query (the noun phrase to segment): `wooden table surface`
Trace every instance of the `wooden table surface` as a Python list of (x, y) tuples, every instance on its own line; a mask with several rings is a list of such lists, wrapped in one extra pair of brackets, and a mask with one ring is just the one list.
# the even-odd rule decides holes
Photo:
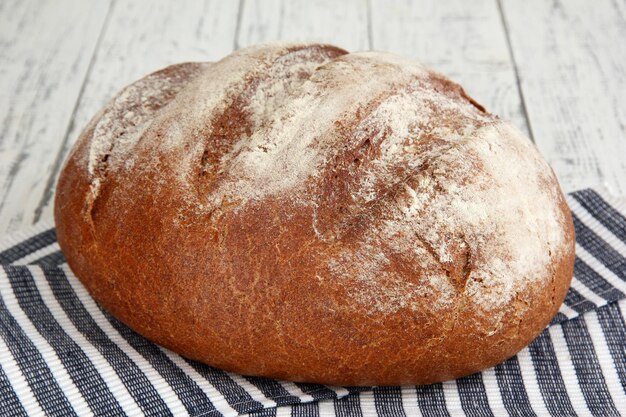
[(626, 4), (625, 0), (451, 0), (390, 1), (386, 0), (209, 0), (187, 1), (153, 0), (134, 1), (126, 0), (0, 0), (0, 234), (52, 217), (52, 203), (56, 179), (66, 155), (89, 118), (123, 86), (156, 69), (176, 62), (217, 60), (233, 50), (258, 42), (315, 40), (332, 43), (352, 51), (373, 49), (390, 51), (420, 60), (462, 84), (468, 92), (490, 111), (510, 120), (526, 132), (554, 168), (565, 192), (590, 186), (617, 196), (626, 195)]

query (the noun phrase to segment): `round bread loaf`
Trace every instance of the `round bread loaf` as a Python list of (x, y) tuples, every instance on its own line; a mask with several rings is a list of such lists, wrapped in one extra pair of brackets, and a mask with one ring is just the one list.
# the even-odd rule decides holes
[(216, 63), (181, 63), (153, 73), (124, 89), (87, 125), (60, 175), (55, 202), (55, 216), (59, 243), (71, 268), (100, 305), (143, 336), (187, 357), (242, 374), (338, 385), (393, 385), (430, 383), (467, 375), (496, 364), (516, 354), (545, 328), (563, 301), (573, 273), (574, 235), (572, 220), (555, 176), (529, 140), (510, 124), (487, 112), (456, 84), (420, 64), (390, 54), (373, 52), (350, 53), (327, 44), (261, 45), (236, 52)]

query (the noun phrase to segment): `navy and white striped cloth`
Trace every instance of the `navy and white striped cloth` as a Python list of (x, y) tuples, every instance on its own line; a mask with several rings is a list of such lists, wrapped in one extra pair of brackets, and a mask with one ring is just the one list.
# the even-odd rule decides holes
[(8, 416), (37, 415), (59, 416), (118, 415), (267, 416), (572, 416), (626, 416), (626, 251), (626, 203), (585, 190), (568, 195), (577, 233), (575, 277), (564, 304), (552, 323), (534, 342), (515, 357), (489, 370), (453, 381), (426, 386), (384, 387), (334, 387), (239, 376), (187, 360), (144, 339), (98, 307), (69, 269), (57, 244), (54, 229), (44, 224), (0, 241), (0, 414)]

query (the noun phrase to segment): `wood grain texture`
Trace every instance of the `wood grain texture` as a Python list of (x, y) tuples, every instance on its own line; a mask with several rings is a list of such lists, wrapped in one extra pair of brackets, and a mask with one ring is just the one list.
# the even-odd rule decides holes
[[(84, 91), (79, 100), (76, 113), (66, 143), (58, 157), (60, 161), (64, 159), (82, 129), (94, 114), (123, 87), (151, 72), (169, 65), (180, 62), (218, 60), (233, 50), (239, 4), (235, 1), (204, 0), (185, 3), (183, 8), (179, 3), (166, 0), (151, 1), (148, 3), (123, 0), (116, 2), (112, 10), (110, 20), (105, 30), (91, 70), (86, 81)], [(41, 218), (52, 218), (52, 198), (53, 186), (46, 195), (42, 211)], [(56, 183), (58, 169), (53, 174), (55, 180), (50, 182), (51, 186)]]
[(469, 2), (462, 0), (443, 1), (431, 0), (416, 2), (408, 0), (390, 2), (383, 0), (371, 0), (371, 36), (374, 49), (393, 52), (416, 59), (443, 73), (462, 85), (469, 94), (491, 112), (511, 121), (525, 133), (529, 133), (515, 77), (515, 70), (507, 44), (502, 21), (495, 0), (480, 0)]
[(556, 0), (552, 1), (534, 0), (524, 2), (504, 0), (502, 4), (525, 97), (530, 121), (537, 145), (556, 171), (566, 192), (590, 186), (615, 195), (626, 195), (626, 103), (624, 97), (626, 90), (626, 56), (623, 51), (626, 40), (626, 16), (624, 3), (619, 1)]
[(0, 233), (32, 223), (34, 219), (34, 210), (40, 202), (49, 177), (53, 169), (55, 158), (60, 149), (104, 22), (109, 8), (109, 0), (90, 3), (67, 0), (53, 1), (1, 1), (0, 18), (0, 90), (2, 95), (0, 109)]
[(262, 1), (244, 0), (242, 4), (241, 19), (237, 40), (237, 47), (243, 47), (257, 43), (279, 41), (313, 41), (330, 43), (351, 51), (364, 50), (370, 49), (368, 34), (368, 23), (367, 2), (363, 0), (352, 0), (338, 1), (324, 0), (320, 1), (300, 0), (280, 0)]

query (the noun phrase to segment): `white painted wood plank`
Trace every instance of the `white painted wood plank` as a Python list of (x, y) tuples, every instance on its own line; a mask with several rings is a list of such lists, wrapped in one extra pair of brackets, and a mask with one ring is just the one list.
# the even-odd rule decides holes
[(512, 122), (528, 135), (527, 124), (516, 82), (515, 70), (511, 58), (501, 17), (495, 0), (479, 0), (470, 2), (463, 0), (442, 1), (436, 0), (413, 1), (409, 0), (395, 1), (371, 0), (371, 34), (373, 49), (389, 51), (413, 58), (446, 75), (463, 86), (467, 93), (493, 113)]
[[(174, 63), (193, 61), (211, 61), (218, 60), (233, 50), (239, 3), (235, 1), (208, 0), (188, 2), (184, 4), (167, 0), (141, 1), (122, 0), (115, 3), (86, 83), (68, 136), (68, 140), (59, 159), (64, 159), (71, 147), (90, 118), (122, 88), (147, 74)], [(48, 192), (41, 210), (43, 219), (51, 219), (53, 210), (53, 199), (52, 192)], [(56, 184), (57, 169), (53, 183)]]
[(276, 0), (264, 1), (244, 0), (243, 5), (237, 46), (242, 47), (257, 43), (281, 41), (313, 41), (330, 43), (352, 51), (370, 49), (367, 30), (368, 24), (367, 4), (366, 0), (348, 0), (342, 1), (322, 0), (318, 1), (302, 0)]
[(0, 127), (0, 234), (32, 223), (34, 210), (39, 203), (48, 178), (53, 168), (54, 156), (58, 153), (69, 124), (72, 113), (109, 8), (109, 1), (87, 2), (68, 0), (57, 0), (27, 1), (14, 0), (0, 2)]
[(566, 192), (590, 186), (615, 195), (626, 195), (626, 76), (625, 44), (626, 40), (626, 14), (623, 2), (607, 0), (588, 1), (584, 0), (553, 1), (535, 0), (522, 1), (504, 0), (502, 4), (506, 22), (509, 29), (513, 52), (518, 68), (531, 126), (538, 146), (554, 168)]

